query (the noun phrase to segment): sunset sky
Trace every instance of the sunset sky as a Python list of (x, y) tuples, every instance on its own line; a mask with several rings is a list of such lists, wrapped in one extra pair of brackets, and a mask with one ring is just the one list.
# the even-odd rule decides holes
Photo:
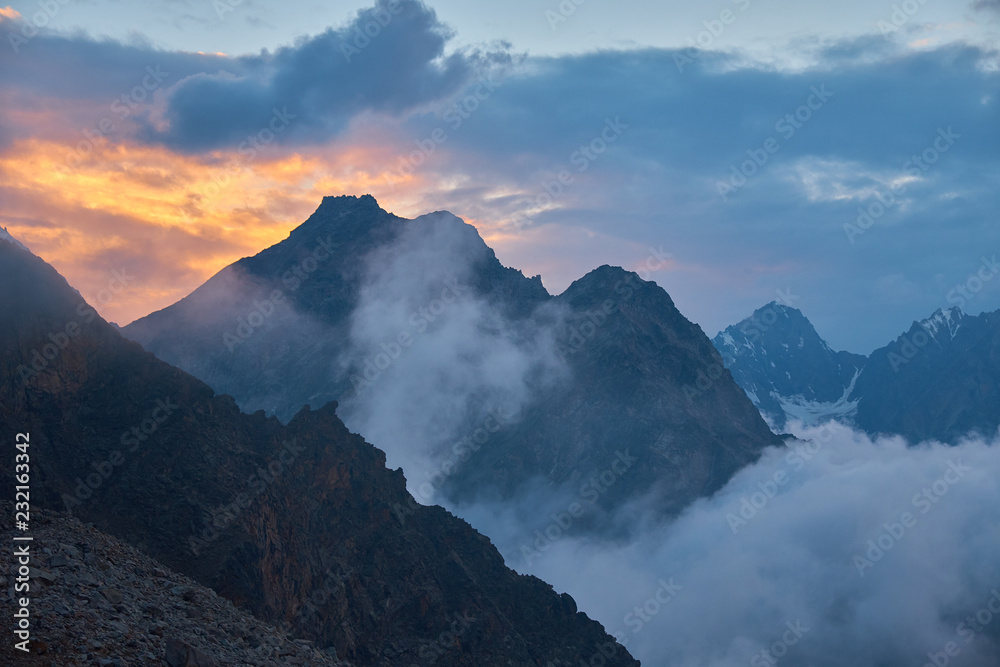
[(865, 354), (938, 308), (958, 305), (955, 287), (964, 286), (966, 312), (1000, 309), (1000, 276), (993, 267), (1000, 247), (1000, 8), (999, 0), (807, 3), (742, 0), (699, 3), (587, 0), (500, 3), (396, 0), (364, 5), (299, 1), (175, 0), (154, 5), (96, 0), (32, 0), (0, 8), (0, 225), (59, 270), (107, 318), (122, 324), (177, 301), (225, 265), (285, 238), (328, 195), (371, 193), (386, 210), (408, 217), (444, 208), (476, 225), (504, 263), (538, 275), (552, 293), (604, 262), (639, 270), (654, 253), (672, 256), (650, 274), (710, 336), (781, 294), (790, 295), (833, 346)]

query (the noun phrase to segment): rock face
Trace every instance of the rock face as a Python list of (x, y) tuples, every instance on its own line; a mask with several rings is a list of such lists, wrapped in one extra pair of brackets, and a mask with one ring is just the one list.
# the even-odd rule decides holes
[(735, 379), (762, 413), (779, 429), (784, 427), (788, 418), (797, 418), (809, 424), (829, 418), (850, 418), (856, 413), (857, 404), (852, 397), (855, 384), (865, 364), (865, 356), (832, 350), (798, 309), (773, 302), (755, 311), (749, 318), (720, 332), (712, 341)]
[(958, 308), (937, 311), (929, 318), (912, 324), (909, 330), (890, 344), (873, 352), (869, 357), (831, 350), (800, 311), (773, 303), (755, 312), (752, 317), (719, 333), (713, 341), (739, 384), (762, 412), (779, 428), (791, 417), (810, 423), (831, 417), (860, 428), (871, 434), (900, 434), (913, 443), (931, 439), (952, 443), (970, 433), (991, 437), (1000, 426), (1000, 311), (968, 317)]
[[(350, 663), (339, 661), (332, 651), (320, 651), (309, 640), (294, 640), (218, 596), (215, 591), (169, 569), (143, 553), (63, 513), (32, 508), (32, 566), (37, 570), (31, 582), (30, 607), (35, 624), (34, 641), (29, 644), (30, 655), (12, 648), (7, 641), (0, 650), (2, 664), (25, 664), (25, 658), (46, 665), (167, 665), (171, 667), (239, 665), (327, 665), (333, 667), (350, 667)], [(13, 516), (14, 504), (5, 500), (0, 506), (5, 515)], [(8, 598), (14, 600), (13, 580), (7, 577)], [(10, 545), (15, 531), (4, 531), (3, 538)]]
[[(262, 413), (243, 415), (230, 397), (216, 395), (207, 385), (157, 359), (104, 322), (48, 264), (10, 243), (0, 241), (0, 421), (13, 431), (30, 433), (31, 501), (40, 507), (61, 508), (209, 588), (258, 617), (359, 665), (406, 665), (434, 660), (441, 665), (575, 664), (605, 647), (608, 665), (637, 665), (601, 628), (578, 611), (570, 596), (556, 594), (545, 582), (510, 571), (488, 540), (441, 508), (417, 506), (406, 491), (402, 472), (386, 470), (384, 453), (347, 431), (332, 404), (317, 410), (302, 409), (286, 426)], [(0, 475), (12, 479), (13, 455), (0, 460)]]
[[(378, 373), (357, 349), (357, 320), (373, 311), (396, 309), (392, 293), (373, 306), (371, 296), (386, 275), (407, 270), (415, 283), (429, 272), (458, 275), (468, 303), (475, 303), (479, 329), (489, 330), (488, 349), (506, 345), (526, 347), (549, 335), (559, 358), (534, 374), (526, 372), (524, 383), (532, 398), (522, 404), (518, 420), (453, 472), (439, 490), (462, 502), (481, 496), (513, 498), (528, 484), (579, 487), (581, 481), (606, 471), (620, 454), (637, 460), (623, 482), (602, 493), (595, 503), (608, 510), (654, 491), (661, 512), (672, 514), (701, 495), (719, 488), (736, 470), (755, 460), (763, 447), (780, 444), (729, 375), (705, 334), (680, 314), (664, 290), (620, 268), (600, 267), (554, 298), (539, 281), (502, 265), (474, 228), (448, 213), (435, 213), (410, 221), (388, 214), (369, 196), (326, 198), (316, 212), (282, 243), (229, 266), (180, 302), (130, 324), (122, 331), (161, 358), (194, 374), (218, 390), (232, 395), (244, 410), (263, 409), (286, 420), (303, 408), (339, 398), (349, 412), (357, 379)], [(488, 404), (447, 433), (452, 443), (478, 430)], [(372, 332), (373, 337), (388, 334), (387, 353), (400, 329), (386, 324)], [(453, 373), (453, 366), (427, 367), (426, 375)], [(469, 388), (459, 400), (478, 401), (476, 388)], [(281, 298), (274, 309), (265, 302), (273, 295)], [(567, 381), (552, 380), (561, 373)]]

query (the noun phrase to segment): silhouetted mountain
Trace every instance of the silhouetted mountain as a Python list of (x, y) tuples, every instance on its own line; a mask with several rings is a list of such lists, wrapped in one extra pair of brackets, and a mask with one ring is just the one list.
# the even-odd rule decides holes
[[(536, 578), (514, 574), (486, 538), (439, 507), (418, 507), (406, 491), (402, 472), (386, 470), (384, 453), (347, 431), (331, 404), (316, 410), (302, 409), (286, 426), (261, 412), (243, 415), (232, 400), (121, 337), (47, 263), (8, 242), (0, 240), (0, 351), (0, 418), (11, 432), (29, 432), (31, 502), (39, 506), (63, 508), (214, 590), (276, 626), (284, 626), (359, 665), (511, 665), (577, 664), (603, 651), (608, 665), (638, 665), (593, 621), (577, 611), (574, 601)], [(13, 480), (14, 453), (0, 463), (3, 478)]]
[[(767, 446), (780, 444), (728, 374), (704, 333), (680, 314), (664, 290), (620, 268), (603, 267), (585, 276), (559, 297), (550, 297), (539, 280), (502, 266), (475, 228), (444, 211), (407, 221), (385, 212), (369, 196), (325, 198), (317, 211), (282, 243), (229, 266), (177, 304), (130, 324), (123, 331), (162, 358), (183, 368), (236, 399), (245, 410), (262, 408), (284, 420), (304, 406), (339, 398), (348, 413), (375, 417), (345, 420), (360, 431), (379, 414), (364, 396), (399, 396), (383, 405), (382, 414), (404, 410), (434, 391), (452, 393), (434, 409), (459, 415), (440, 437), (448, 446), (479, 432), (495, 403), (509, 402), (511, 416), (475, 454), (467, 446), (435, 486), (459, 500), (486, 496), (514, 497), (527, 484), (574, 485), (608, 469), (620, 453), (636, 460), (625, 483), (616, 484), (594, 502), (607, 510), (655, 490), (658, 508), (669, 514), (720, 485)], [(394, 394), (396, 381), (420, 363), (419, 376)], [(399, 362), (398, 337), (418, 349)], [(280, 303), (273, 309), (263, 302), (273, 294)], [(433, 310), (441, 299), (459, 304)], [(432, 350), (426, 339), (436, 336), (441, 342)], [(321, 247), (316, 265), (308, 260)]]
[(865, 362), (865, 356), (832, 350), (798, 309), (773, 302), (755, 311), (749, 318), (721, 332), (712, 340), (735, 379), (762, 413), (779, 429), (784, 427), (788, 417), (811, 423), (834, 417), (850, 419), (858, 408), (851, 395)]

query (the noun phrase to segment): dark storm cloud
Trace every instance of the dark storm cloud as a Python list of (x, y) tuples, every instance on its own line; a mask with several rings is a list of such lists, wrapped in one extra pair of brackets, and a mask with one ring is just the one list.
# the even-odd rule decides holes
[[(4, 52), (0, 82), (21, 108), (39, 107), (41, 102), (81, 101), (84, 107), (106, 103), (141, 84), (147, 65), (166, 73), (157, 87), (161, 96), (155, 107), (138, 112), (134, 139), (190, 153), (233, 147), (270, 125), (276, 115), (288, 120), (278, 138), (279, 143), (323, 142), (342, 132), (353, 117), (368, 112), (397, 115), (455, 93), (480, 69), (510, 61), (503, 44), (495, 50), (445, 53), (451, 33), (437, 18), (434, 11), (418, 0), (378, 0), (375, 6), (359, 11), (351, 23), (298, 41), (275, 51), (237, 57), (159, 51), (141, 42), (129, 45), (109, 40), (98, 41), (84, 35), (39, 34), (23, 53)], [(90, 110), (80, 122), (94, 115)], [(62, 117), (74, 115), (70, 109)]]
[(188, 152), (230, 146), (268, 126), (276, 108), (293, 116), (287, 136), (302, 141), (325, 141), (342, 131), (353, 116), (368, 111), (398, 114), (454, 93), (472, 74), (477, 60), (503, 61), (503, 54), (444, 54), (450, 32), (439, 22), (433, 10), (414, 0), (381, 0), (372, 8), (360, 11), (352, 24), (332, 29), (271, 53), (237, 59), (235, 71), (202, 72), (186, 78), (169, 89), (164, 116), (170, 127), (161, 132), (149, 128), (147, 138)]

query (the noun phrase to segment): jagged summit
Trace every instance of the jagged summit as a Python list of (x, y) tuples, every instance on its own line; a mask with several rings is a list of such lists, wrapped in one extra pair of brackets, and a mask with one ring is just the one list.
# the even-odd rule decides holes
[(315, 211), (300, 225), (291, 232), (289, 239), (314, 238), (318, 235), (332, 234), (342, 242), (355, 239), (394, 221), (402, 221), (398, 217), (382, 209), (372, 195), (368, 194), (359, 197), (350, 195), (336, 196), (325, 196)]
[(918, 324), (932, 336), (940, 342), (940, 337), (943, 335), (949, 339), (953, 339), (962, 325), (962, 321), (966, 317), (960, 307), (955, 306), (948, 309), (937, 309), (930, 317), (920, 321)]

